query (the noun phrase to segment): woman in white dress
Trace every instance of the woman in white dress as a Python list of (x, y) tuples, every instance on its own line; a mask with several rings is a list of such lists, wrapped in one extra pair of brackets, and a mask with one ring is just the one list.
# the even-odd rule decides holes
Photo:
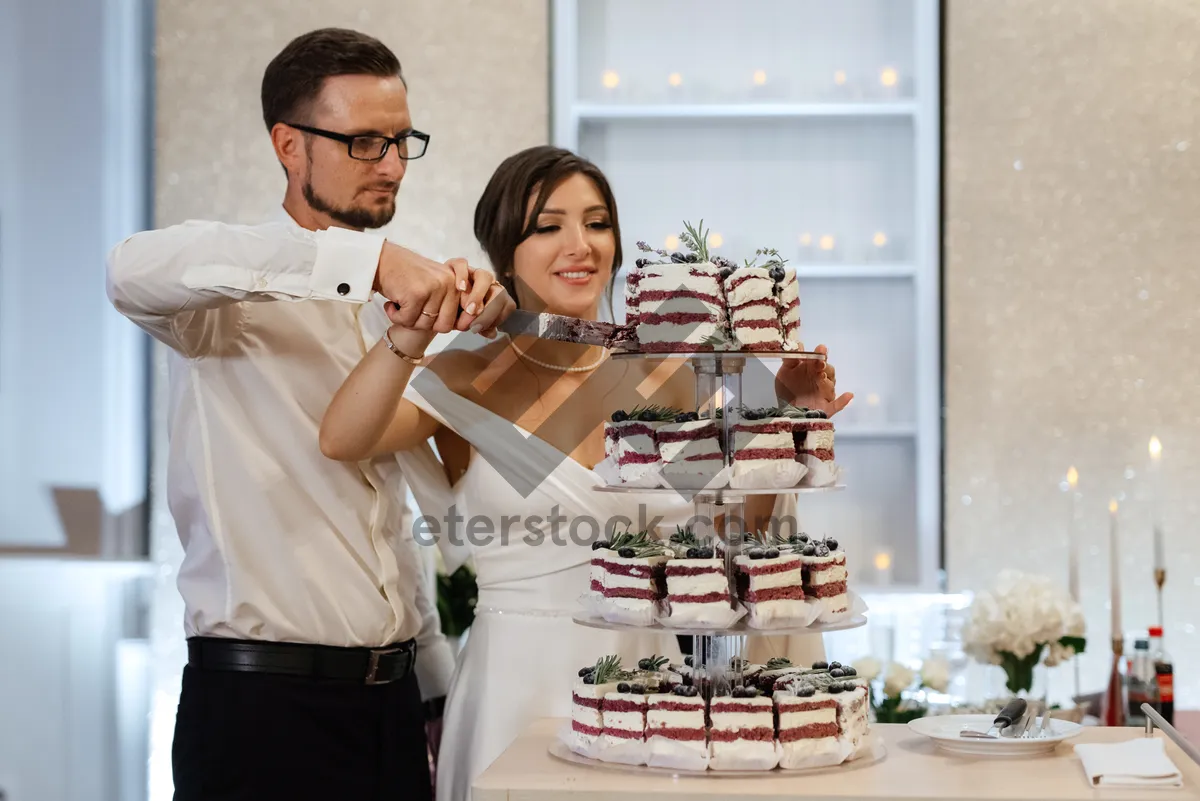
[[(614, 410), (656, 404), (691, 410), (695, 402), (693, 373), (682, 361), (672, 373), (647, 360), (612, 360), (603, 348), (525, 338), (478, 339), (481, 346), (444, 350), (413, 371), (433, 335), (393, 325), (388, 337), (365, 356), (334, 398), (321, 425), (321, 447), (328, 457), (349, 461), (421, 447), (431, 436), (437, 444), (445, 476), (408, 475), (424, 517), (416, 527), (419, 536), (435, 537), (450, 570), (472, 558), (479, 587), (477, 614), (447, 697), (437, 775), (439, 801), (469, 800), (471, 783), (534, 718), (570, 716), (570, 689), (580, 668), (615, 652), (630, 666), (652, 654), (679, 655), (674, 636), (622, 634), (580, 627), (570, 617), (587, 585), (592, 542), (630, 524), (670, 532), (694, 513), (683, 497), (597, 493), (592, 488), (601, 482), (593, 469), (604, 456), (603, 423)], [(475, 232), (502, 284), (520, 308), (596, 320), (621, 260), (616, 204), (604, 175), (591, 163), (561, 148), (535, 147), (509, 158), (498, 168), (475, 209)], [(776, 389), (790, 400), (833, 413), (844, 406), (850, 396), (834, 397), (831, 370), (815, 362), (784, 371)], [(747, 515), (770, 515), (770, 497)], [(452, 506), (454, 514), (434, 520), (432, 512)]]

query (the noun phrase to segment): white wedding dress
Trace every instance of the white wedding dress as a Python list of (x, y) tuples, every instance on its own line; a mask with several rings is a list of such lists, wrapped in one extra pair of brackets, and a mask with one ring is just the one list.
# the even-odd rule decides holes
[[(607, 522), (623, 515), (637, 528), (640, 515), (669, 532), (694, 514), (693, 505), (677, 495), (613, 494), (592, 491), (600, 477), (553, 447), (480, 406), (450, 392), (431, 370), (414, 375), (406, 397), (471, 443), (474, 449), (469, 468), (453, 488), (424, 473), (408, 477), (422, 515), (444, 518), (438, 525), (439, 543), (448, 571), (472, 559), (478, 582), (478, 606), (447, 697), (437, 776), (437, 801), (467, 801), (472, 783), (536, 717), (571, 717), (571, 690), (580, 668), (607, 654), (620, 654), (627, 667), (652, 654), (681, 658), (674, 635), (619, 633), (580, 626), (571, 620), (589, 583), (590, 542), (597, 528), (578, 521), (572, 538), (571, 521), (596, 520), (602, 536)], [(468, 538), (466, 521), (458, 523), (458, 545), (448, 541), (443, 511), (452, 503), (463, 519), (476, 521)], [(502, 541), (502, 519), (509, 521), (507, 541)], [(492, 523), (490, 539), (485, 522)]]

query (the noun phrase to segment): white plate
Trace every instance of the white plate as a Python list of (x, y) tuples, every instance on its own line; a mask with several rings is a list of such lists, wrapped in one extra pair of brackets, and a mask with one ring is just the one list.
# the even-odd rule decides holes
[(1073, 722), (1052, 718), (1048, 729), (1041, 737), (1020, 739), (1014, 738), (986, 739), (961, 737), (960, 732), (966, 728), (982, 732), (990, 729), (996, 715), (945, 715), (924, 717), (910, 721), (908, 725), (911, 730), (932, 740), (936, 746), (949, 753), (964, 755), (994, 757), (1018, 757), (1048, 754), (1054, 751), (1059, 744), (1078, 735), (1082, 730), (1081, 726)]

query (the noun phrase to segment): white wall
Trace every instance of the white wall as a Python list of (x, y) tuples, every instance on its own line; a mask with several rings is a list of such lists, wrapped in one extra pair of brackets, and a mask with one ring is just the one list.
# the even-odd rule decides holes
[[(68, 540), (52, 495), (54, 487), (99, 492), (106, 516), (92, 510), (78, 516), (76, 537), (97, 538), (94, 529), (144, 501), (146, 480), (146, 346), (144, 337), (113, 310), (105, 295), (104, 256), (113, 243), (143, 226), (147, 218), (145, 87), (144, 0), (28, 0), (0, 4), (0, 247), (0, 546), (61, 546)], [(86, 504), (85, 493), (73, 497)]]
[(0, 3), (0, 788), (7, 801), (134, 801), (146, 796), (147, 702), (145, 618), (140, 581), (150, 564), (67, 557), (61, 551), (110, 556), (137, 551), (142, 532), (139, 508), (146, 498), (146, 339), (112, 309), (105, 295), (104, 256), (110, 245), (144, 225), (147, 217), (146, 16), (144, 0), (6, 0)]

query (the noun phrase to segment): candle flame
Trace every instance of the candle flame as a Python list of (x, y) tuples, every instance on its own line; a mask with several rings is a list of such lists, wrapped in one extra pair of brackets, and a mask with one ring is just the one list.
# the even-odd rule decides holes
[(876, 569), (881, 571), (889, 569), (891, 565), (891, 556), (887, 551), (882, 551), (875, 554), (874, 559), (874, 565)]
[(612, 70), (607, 70), (602, 73), (602, 82), (605, 87), (611, 89), (616, 87), (620, 84), (620, 79), (618, 73)]
[(1116, 499), (1112, 499), (1109, 505), (1109, 509), (1110, 513), (1115, 515), (1119, 509)]
[(1066, 479), (1071, 489), (1076, 489), (1078, 485), (1078, 472), (1073, 465), (1068, 468)]
[(1148, 449), (1150, 457), (1156, 460), (1160, 458), (1162, 453), (1162, 445), (1157, 436), (1152, 436), (1149, 442)]

